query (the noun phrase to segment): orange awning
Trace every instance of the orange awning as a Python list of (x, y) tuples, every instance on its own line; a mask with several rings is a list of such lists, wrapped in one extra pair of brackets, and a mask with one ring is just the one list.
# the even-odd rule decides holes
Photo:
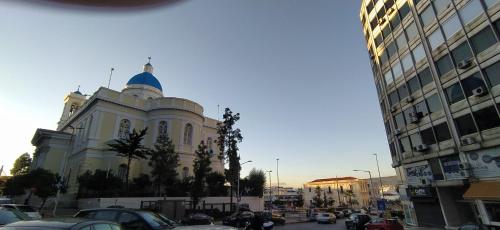
[(491, 200), (500, 200), (500, 182), (475, 182), (477, 183), (472, 183), (468, 190), (464, 193), (463, 198), (466, 199), (470, 199)]

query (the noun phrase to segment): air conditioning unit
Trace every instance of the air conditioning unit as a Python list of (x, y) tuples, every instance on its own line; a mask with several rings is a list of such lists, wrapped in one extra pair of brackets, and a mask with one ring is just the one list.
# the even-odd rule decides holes
[(417, 123), (419, 122), (421, 117), (422, 117), (422, 113), (420, 112), (411, 112), (409, 113), (410, 123)]
[(380, 18), (378, 21), (379, 25), (381, 25), (385, 23), (386, 19), (384, 18)]
[(422, 184), (425, 185), (431, 185), (431, 180), (427, 178), (422, 178), (421, 181)]
[(466, 137), (468, 138), (465, 138), (461, 140), (461, 144), (465, 146), (466, 145), (470, 145), (476, 143), (475, 139), (471, 137)]
[(393, 105), (390, 110), (391, 112), (395, 112), (397, 109), (397, 105)]
[(467, 162), (461, 162), (459, 165), (460, 170), (469, 170), (470, 168), (470, 164)]
[(415, 99), (411, 96), (409, 96), (406, 98), (406, 102), (409, 103), (413, 102), (414, 100)]
[(472, 61), (470, 60), (463, 60), (461, 61), (457, 64), (457, 68), (460, 69), (465, 69), (471, 66)]
[(473, 95), (479, 97), (477, 96), (482, 96), (486, 94), (487, 93), (486, 89), (483, 89), (485, 88), (481, 86), (479, 87), (478, 87), (472, 90)]
[(387, 15), (392, 14), (390, 13), (394, 12), (394, 8), (392, 7), (387, 10)]
[(424, 144), (419, 144), (421, 145), (414, 146), (414, 150), (418, 152), (422, 152), (427, 150), (428, 148), (428, 146)]
[(393, 131), (393, 135), (396, 136), (402, 135), (401, 134), (401, 133), (400, 129), (396, 129)]

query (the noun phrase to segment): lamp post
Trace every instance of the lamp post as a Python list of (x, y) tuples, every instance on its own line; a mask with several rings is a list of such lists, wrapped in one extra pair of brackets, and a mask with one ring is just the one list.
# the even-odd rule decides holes
[[(74, 140), (75, 130), (82, 130), (85, 128), (76, 128), (72, 125), (68, 125), (68, 127), (72, 129), (72, 131), (67, 151), (64, 154), (62, 164), (60, 167), (59, 173), (62, 179), (63, 177), (64, 179), (64, 175), (66, 168), (68, 155), (70, 155), (73, 150), (73, 146)], [(55, 199), (55, 205), (54, 203), (53, 213), (52, 213), (54, 217), (56, 216), (56, 212), (60, 195), (61, 191), (61, 189), (63, 185), (61, 181), (59, 181), (57, 185), (57, 191)]]
[[(238, 172), (237, 189), (237, 209), (239, 209), (239, 204), (241, 200), (240, 189), (240, 174), (241, 168)], [(240, 164), (240, 167), (245, 164), (248, 163), (252, 162), (252, 160), (247, 160), (249, 161), (246, 161)]]
[(377, 166), (379, 178), (379, 191), (382, 199), (384, 198), (382, 184), (381, 176), (380, 171), (378, 159), (378, 157), (377, 153), (372, 154), (375, 155), (376, 159)]
[(371, 171), (367, 170), (362, 170), (356, 169), (352, 171), (361, 172), (367, 172), (369, 174), (370, 184), (371, 184), (370, 189), (370, 204), (373, 205), (373, 200), (372, 195), (373, 197), (372, 193), (373, 195), (373, 183), (371, 173)]
[(269, 201), (270, 203), (269, 210), (272, 210), (272, 189), (271, 176), (272, 170), (270, 170), (266, 172), (270, 173), (269, 174), (269, 186), (270, 184), (269, 191)]
[(277, 163), (276, 167), (277, 181), (277, 197), (278, 201), (280, 199), (279, 195), (280, 195), (279, 178), (279, 170), (278, 172), (279, 164), (279, 158), (276, 158), (276, 163)]

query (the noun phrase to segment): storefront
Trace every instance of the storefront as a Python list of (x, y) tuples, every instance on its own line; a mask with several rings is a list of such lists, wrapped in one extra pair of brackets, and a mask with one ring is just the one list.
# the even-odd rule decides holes
[(479, 182), (472, 183), (468, 190), (463, 195), (464, 199), (471, 200), (475, 207), (475, 211), (481, 223), (488, 226), (492, 226), (500, 228), (500, 181), (481, 181)]

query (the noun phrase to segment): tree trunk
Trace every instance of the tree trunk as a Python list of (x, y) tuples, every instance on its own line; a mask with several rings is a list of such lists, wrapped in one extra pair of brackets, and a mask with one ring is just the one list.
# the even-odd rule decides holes
[(30, 190), (30, 192), (27, 198), (25, 199), (24, 204), (25, 205), (29, 205), (29, 202), (32, 196), (33, 192), (33, 191)]
[(230, 208), (232, 212), (233, 210), (232, 211), (233, 206), (233, 186), (231, 182), (230, 184)]
[(129, 190), (129, 175), (131, 160), (131, 155), (129, 155), (128, 158), (127, 168), (126, 175), (126, 190), (128, 196)]
[(39, 208), (39, 211), (40, 213), (43, 208), (46, 202), (47, 198), (43, 198), (42, 201), (42, 202)]

